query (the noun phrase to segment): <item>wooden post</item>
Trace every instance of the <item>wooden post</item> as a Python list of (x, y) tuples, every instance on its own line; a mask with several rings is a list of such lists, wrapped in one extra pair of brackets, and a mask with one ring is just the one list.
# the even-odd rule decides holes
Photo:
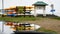
[(24, 5), (24, 18), (25, 16), (26, 7)]

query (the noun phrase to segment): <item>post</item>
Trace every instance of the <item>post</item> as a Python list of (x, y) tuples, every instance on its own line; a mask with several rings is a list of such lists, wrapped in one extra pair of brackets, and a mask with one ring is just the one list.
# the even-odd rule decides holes
[(51, 5), (51, 9), (53, 10), (54, 9), (54, 5), (52, 3)]
[(43, 16), (45, 17), (46, 16), (45, 11), (45, 5), (43, 8)]
[(24, 5), (24, 18), (25, 16), (26, 7)]
[[(4, 8), (4, 0), (2, 0), (2, 11), (0, 12), (3, 12)], [(1, 16), (2, 18), (2, 13)]]
[[(2, 12), (4, 9), (4, 0), (2, 0)], [(4, 22), (2, 22), (2, 32), (4, 32)], [(2, 18), (2, 13), (1, 16)]]
[(34, 16), (36, 17), (37, 16), (36, 11), (36, 6), (34, 6)]
[[(55, 9), (54, 8), (54, 5), (52, 3), (51, 5), (51, 10)], [(54, 12), (52, 10), (52, 15), (54, 15)]]
[(2, 22), (2, 32), (4, 32), (4, 22)]

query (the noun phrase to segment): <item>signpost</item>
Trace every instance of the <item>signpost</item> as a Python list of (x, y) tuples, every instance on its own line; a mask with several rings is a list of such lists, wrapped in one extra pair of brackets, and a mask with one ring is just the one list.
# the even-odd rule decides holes
[(52, 14), (53, 16), (54, 14), (55, 10), (53, 9), (51, 10)]
[(52, 15), (54, 15), (55, 9), (54, 10), (54, 6), (55, 5), (51, 4), (51, 9)]

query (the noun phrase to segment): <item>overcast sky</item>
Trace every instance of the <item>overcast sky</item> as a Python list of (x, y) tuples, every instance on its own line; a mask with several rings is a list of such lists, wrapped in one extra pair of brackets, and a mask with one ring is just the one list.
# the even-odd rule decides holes
[[(53, 4), (54, 4), (54, 8), (56, 11), (55, 10), (55, 15), (56, 15), (60, 16), (60, 4), (59, 6), (60, 0), (4, 0), (4, 8), (7, 8), (11, 6), (24, 6), (31, 5), (38, 1), (42, 1), (48, 4), (48, 6), (46, 6), (46, 13), (52, 13), (50, 12), (51, 8), (50, 5)], [(0, 9), (2, 9), (2, 0), (0, 0)]]

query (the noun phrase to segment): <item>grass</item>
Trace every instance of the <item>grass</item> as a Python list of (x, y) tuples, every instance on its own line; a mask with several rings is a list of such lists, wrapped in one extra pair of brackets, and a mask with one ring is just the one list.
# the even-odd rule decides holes
[[(33, 21), (42, 19), (44, 17), (35, 17), (37, 18), (30, 16), (32, 17), (26, 16), (27, 17), (20, 16), (22, 17), (18, 16), (20, 17), (0, 17), (0, 22), (1, 20), (4, 21), (10, 21), (15, 22), (26, 21)], [(60, 17), (55, 17), (53, 18), (51, 19), (55, 19), (60, 20)]]
[(10, 21), (15, 22), (26, 21), (33, 21), (37, 19), (34, 17), (0, 17), (0, 20), (3, 21)]
[[(0, 22), (1, 20), (4, 21), (10, 21), (15, 22), (26, 21), (32, 21), (39, 20), (44, 17), (35, 17), (37, 18), (30, 16), (32, 17), (26, 16), (27, 17), (20, 16), (22, 17), (18, 16), (20, 17), (0, 17)], [(53, 18), (51, 19), (55, 19), (60, 20), (60, 17), (55, 17)]]
[(47, 32), (51, 34), (57, 34), (57, 32), (56, 31), (50, 30), (44, 28), (40, 28), (35, 31), (46, 32)]
[(60, 17), (56, 17), (52, 18), (55, 19), (60, 20)]

